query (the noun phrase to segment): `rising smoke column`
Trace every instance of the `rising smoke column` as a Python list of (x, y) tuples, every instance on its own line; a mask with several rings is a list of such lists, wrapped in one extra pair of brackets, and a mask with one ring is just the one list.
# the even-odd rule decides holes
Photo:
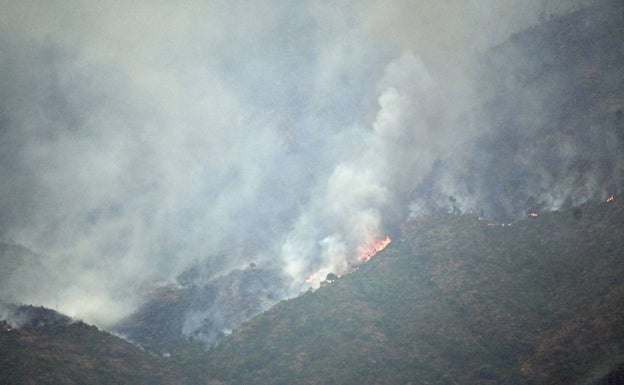
[[(339, 273), (365, 248), (385, 236), (387, 226), (405, 217), (413, 194), (434, 165), (463, 150), (462, 144), (489, 128), (465, 113), (482, 102), (474, 84), (474, 55), (536, 21), (546, 7), (537, 1), (424, 3), (407, 1), (373, 2), (192, 1), (179, 4), (144, 2), (90, 2), (77, 0), (40, 2), (1, 1), (0, 28), (0, 176), (0, 206), (0, 232), (3, 239), (24, 245), (47, 256), (31, 267), (21, 267), (0, 283), (0, 290), (9, 300), (46, 305), (92, 322), (111, 323), (133, 310), (143, 293), (198, 265), (206, 281), (253, 262), (280, 267), (303, 285), (306, 275), (323, 268)], [(579, 2), (552, 1), (556, 6)]]
[[(315, 196), (298, 220), (295, 227), (288, 236), (282, 248), (282, 257), (286, 263), (286, 270), (298, 280), (320, 269), (326, 272), (344, 272), (357, 256), (367, 249), (376, 241), (384, 238), (387, 225), (402, 220), (405, 214), (405, 196), (417, 186), (436, 160), (446, 155), (448, 149), (466, 139), (470, 132), (466, 126), (456, 131), (453, 119), (454, 113), (443, 115), (439, 113), (444, 100), (448, 101), (455, 94), (444, 89), (430, 73), (420, 58), (410, 52), (405, 52), (387, 66), (383, 76), (378, 83), (378, 111), (370, 127), (360, 127), (361, 139), (349, 148), (350, 157), (335, 167), (320, 193)], [(325, 277), (321, 274), (315, 280)]]
[(343, 139), (354, 134), (348, 128), (374, 100), (375, 80), (387, 61), (388, 51), (367, 40), (347, 6), (331, 2), (229, 1), (193, 1), (177, 4), (146, 2), (119, 3), (72, 0), (40, 3), (3, 1), (0, 17), (0, 189), (0, 233), (4, 242), (21, 244), (44, 255), (38, 263), (20, 267), (0, 282), (3, 299), (19, 302), (41, 304), (100, 325), (107, 324), (130, 312), (149, 288), (174, 281), (179, 274), (199, 264), (206, 281), (250, 263), (281, 265), (274, 251), (283, 233), (293, 224), (302, 203), (308, 201), (344, 154)]
[[(299, 278), (311, 273), (317, 281), (324, 276), (317, 272), (344, 271), (353, 257), (377, 239), (383, 238), (385, 225), (403, 220), (407, 211), (413, 217), (440, 212), (478, 212), (486, 207), (486, 215), (500, 219), (516, 218), (531, 206), (531, 195), (540, 196), (547, 189), (551, 196), (532, 199), (552, 209), (561, 207), (561, 201), (569, 199), (578, 204), (587, 196), (605, 195), (581, 192), (577, 195), (572, 181), (561, 179), (547, 180), (547, 168), (539, 166), (539, 162), (550, 158), (569, 163), (567, 153), (576, 149), (557, 148), (548, 153), (516, 154), (514, 149), (497, 146), (495, 138), (523, 136), (524, 127), (496, 125), (496, 112), (484, 108), (490, 99), (501, 97), (482, 84), (488, 82), (510, 94), (518, 92), (525, 97), (521, 104), (528, 128), (537, 134), (544, 121), (539, 114), (558, 109), (554, 104), (538, 104), (561, 86), (558, 79), (540, 84), (531, 89), (518, 82), (487, 76), (483, 56), (492, 54), (488, 51), (522, 29), (581, 8), (590, 2), (582, 1), (521, 2), (517, 1), (499, 2), (486, 0), (471, 2), (452, 1), (428, 5), (424, 3), (397, 0), (389, 3), (355, 2), (367, 21), (369, 30), (380, 39), (393, 42), (403, 49), (403, 53), (388, 65), (378, 85), (378, 110), (369, 128), (359, 127), (363, 139), (352, 146), (358, 150), (347, 160), (338, 164), (318, 193), (313, 198), (286, 239), (282, 252), (289, 273)], [(509, 175), (512, 171), (494, 170), (504, 164), (521, 172), (528, 163), (542, 174), (525, 181), (529, 185), (516, 187), (515, 195), (500, 188), (501, 180), (496, 176)], [(502, 55), (500, 66), (514, 68), (521, 74), (530, 52), (513, 51)], [(612, 138), (608, 135), (591, 142), (613, 154)], [(590, 174), (582, 185), (587, 188), (595, 179)]]

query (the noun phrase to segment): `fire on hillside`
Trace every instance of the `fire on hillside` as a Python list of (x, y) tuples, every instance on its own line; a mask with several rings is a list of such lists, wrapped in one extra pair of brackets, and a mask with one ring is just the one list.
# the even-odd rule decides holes
[[(386, 248), (392, 241), (390, 237), (386, 235), (386, 238), (375, 242), (365, 251), (361, 253), (357, 256), (357, 261), (361, 263), (369, 261), (375, 255)], [(322, 268), (310, 275), (309, 275), (305, 281), (306, 283), (310, 283), (321, 280), (323, 275), (329, 271), (325, 268)], [(343, 274), (349, 274), (358, 270), (358, 266), (354, 265), (350, 265), (350, 269), (342, 274), (336, 275), (336, 278), (340, 278)], [(321, 283), (321, 287), (329, 283), (333, 282), (333, 280), (322, 280)]]
[(358, 260), (365, 262), (371, 259), (376, 254), (384, 249), (393, 241), (391, 239), (388, 235), (385, 239), (375, 242), (369, 249), (362, 253), (358, 256)]

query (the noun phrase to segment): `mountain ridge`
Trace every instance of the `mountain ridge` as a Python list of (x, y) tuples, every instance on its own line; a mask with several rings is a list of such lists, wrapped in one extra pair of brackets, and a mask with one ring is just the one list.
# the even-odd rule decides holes
[[(622, 204), (598, 204), (595, 215), (589, 206), (583, 206), (581, 220), (571, 211), (555, 212), (507, 226), (490, 226), (474, 217), (459, 216), (420, 222), (414, 244), (395, 242), (354, 274), (346, 276), (331, 285), (293, 300), (282, 302), (235, 331), (209, 354), (213, 359), (210, 373), (222, 373), (221, 380), (245, 384), (253, 378), (256, 383), (286, 383), (295, 377), (302, 383), (409, 383), (417, 378), (424, 383), (563, 383), (585, 377), (605, 358), (620, 360), (624, 351), (624, 302), (623, 261), (624, 249), (617, 234), (606, 232), (599, 239), (602, 245), (581, 245), (600, 230), (584, 227), (601, 215), (609, 226), (622, 225)], [(542, 243), (526, 246), (513, 234), (528, 235)], [(591, 253), (603, 247), (614, 254), (595, 257)], [(475, 252), (457, 246), (470, 240), (477, 240), (471, 246)], [(562, 254), (554, 253), (555, 245), (564, 245)], [(507, 258), (497, 252), (500, 247), (509, 250)], [(550, 239), (538, 237), (551, 228)], [(493, 242), (502, 236), (503, 243)], [(545, 253), (532, 253), (536, 248)]]
[[(619, 197), (608, 203), (590, 203), (571, 210), (539, 214), (509, 225), (492, 225), (476, 217), (448, 215), (416, 221), (404, 226), (399, 238), (356, 271), (328, 285), (278, 304), (244, 323), (207, 353), (198, 344), (186, 344), (170, 355), (157, 356), (81, 322), (55, 324), (31, 322), (35, 327), (0, 331), (0, 383), (144, 383), (277, 384), (418, 383), (441, 384), (530, 384), (553, 383), (593, 384), (613, 383), (624, 360), (624, 246), (618, 231), (624, 224), (624, 203)], [(31, 307), (29, 311), (49, 317), (49, 313)]]
[[(4, 313), (0, 314), (0, 383), (43, 383), (248, 384), (416, 384), (624, 384), (624, 244), (621, 233), (624, 222), (624, 203), (620, 194), (605, 202), (606, 195), (619, 194), (623, 177), (621, 148), (624, 138), (624, 112), (621, 39), (624, 14), (621, 2), (597, 1), (609, 7), (589, 7), (520, 32), (488, 54), (485, 78), (493, 83), (492, 100), (477, 113), (488, 116), (483, 123), (496, 128), (495, 135), (478, 139), (473, 150), (484, 153), (471, 168), (452, 158), (467, 172), (459, 175), (457, 191), (446, 192), (445, 163), (423, 184), (433, 186), (424, 200), (432, 206), (428, 216), (415, 216), (393, 227), (393, 242), (358, 270), (323, 287), (266, 307), (284, 296), (272, 286), (285, 283), (283, 275), (253, 264), (209, 280), (191, 269), (173, 285), (157, 288), (119, 330), (141, 347), (99, 329), (36, 306), (8, 305), (29, 320), (17, 323)], [(0, 282), (6, 294), (46, 282), (44, 257), (18, 245), (0, 244)], [(486, 216), (506, 223), (492, 223), (464, 213), (461, 197), (484, 186), (487, 194), (481, 196)], [(542, 116), (532, 116), (535, 95), (548, 102)], [(560, 185), (543, 183), (542, 176), (569, 183), (570, 190), (555, 190)], [(545, 163), (522, 163), (526, 169), (517, 173), (517, 163), (534, 155)], [(17, 273), (33, 270), (39, 272), (31, 283)], [(535, 187), (553, 200), (531, 195)], [(508, 84), (527, 86), (508, 90)], [(196, 316), (189, 327), (187, 315)], [(558, 206), (566, 210), (548, 211)]]

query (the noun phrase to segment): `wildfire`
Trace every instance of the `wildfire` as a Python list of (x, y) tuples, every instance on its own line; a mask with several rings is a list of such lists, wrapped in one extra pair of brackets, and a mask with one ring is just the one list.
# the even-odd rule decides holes
[[(360, 254), (357, 258), (360, 262), (365, 262), (369, 261), (372, 257), (385, 248), (392, 242), (391, 238), (388, 236), (384, 239), (376, 242), (366, 251)], [(322, 268), (314, 273), (308, 276), (305, 282), (307, 283), (311, 283), (316, 281), (320, 281), (321, 288), (334, 281), (329, 279), (322, 281), (321, 280), (324, 274), (326, 274), (329, 270), (326, 268)], [(358, 270), (359, 266), (351, 265), (348, 271), (343, 271), (343, 274), (348, 274), (352, 273)], [(338, 274), (335, 278), (340, 278), (342, 274)]]
[(312, 282), (316, 280), (322, 275), (325, 270), (326, 269), (320, 269), (320, 270), (312, 274), (307, 278), (305, 282), (308, 283)]
[(358, 259), (365, 262), (369, 260), (376, 254), (381, 251), (385, 248), (393, 241), (391, 239), (388, 235), (385, 239), (375, 242), (372, 247), (358, 256)]
[(612, 202), (615, 198), (614, 194), (613, 196), (612, 194), (606, 201), (607, 203)]
[(532, 217), (537, 217), (538, 215), (538, 213), (533, 212), (528, 215)]

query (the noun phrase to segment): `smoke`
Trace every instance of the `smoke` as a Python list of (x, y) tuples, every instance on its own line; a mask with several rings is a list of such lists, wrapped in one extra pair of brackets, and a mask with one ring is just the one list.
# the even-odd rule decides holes
[(0, 302), (0, 314), (1, 326), (10, 328), (8, 330), (15, 328), (35, 329), (36, 328), (55, 328), (61, 326), (65, 326), (71, 323), (72, 319), (64, 315), (58, 313), (52, 310), (41, 307), (7, 304)]
[(444, 119), (440, 110), (441, 102), (445, 96), (451, 97), (430, 74), (422, 61), (411, 52), (406, 52), (390, 63), (378, 83), (378, 111), (369, 130), (362, 130), (361, 139), (352, 143), (352, 157), (336, 165), (321, 192), (315, 195), (287, 239), (282, 249), (282, 255), (287, 264), (287, 271), (292, 275), (299, 278), (314, 272), (320, 266), (327, 271), (343, 272), (364, 251), (376, 241), (385, 237), (384, 228), (403, 219), (405, 195), (416, 188), (436, 160), (446, 155), (447, 149), (470, 137), (470, 128), (451, 126), (452, 119)]
[(518, 220), (533, 211), (546, 211), (573, 207), (589, 200), (603, 199), (620, 192), (624, 183), (624, 133), (621, 116), (624, 101), (619, 95), (624, 85), (621, 80), (623, 61), (622, 44), (618, 38), (624, 16), (622, 7), (616, 2), (605, 1), (588, 8), (554, 19), (532, 28), (498, 45), (477, 62), (482, 66), (474, 73), (482, 93), (489, 96), (477, 115), (482, 128), (475, 138), (463, 144), (461, 150), (440, 161), (415, 192), (410, 209), (413, 218), (438, 212), (472, 212), (499, 221)]
[(95, 323), (108, 324), (131, 311), (144, 292), (160, 282), (170, 281), (197, 263), (207, 267), (206, 280), (251, 262), (280, 265), (277, 254), (281, 235), (296, 221), (296, 214), (345, 154), (345, 144), (358, 134), (351, 126), (374, 101), (374, 83), (367, 80), (378, 77), (392, 50), (377, 47), (353, 26), (353, 17), (345, 5), (311, 2), (294, 5), (271, 1), (244, 2), (126, 3), (106, 2), (96, 5), (83, 1), (5, 2), (0, 22), (1, 78), (1, 179), (0, 228), (3, 238), (46, 255), (40, 266), (21, 269), (1, 283), (6, 300), (43, 304)]
[[(14, 270), (0, 283), (3, 299), (45, 305), (87, 321), (107, 326), (132, 312), (147, 291), (199, 266), (206, 281), (253, 262), (269, 269), (280, 268), (295, 280), (290, 296), (305, 288), (304, 278), (320, 269), (336, 272), (346, 270), (358, 254), (407, 216), (439, 209), (451, 194), (462, 211), (476, 210), (498, 184), (484, 177), (478, 193), (466, 181), (466, 158), (478, 166), (483, 146), (507, 132), (493, 123), (492, 113), (482, 107), (500, 89), (482, 86), (480, 54), (509, 38), (512, 34), (543, 19), (579, 8), (585, 1), (450, 1), (433, 4), (398, 0), (384, 3), (365, 1), (274, 1), (100, 2), (60, 1), (1, 1), (0, 44), (0, 236), (45, 255), (36, 263)], [(516, 157), (565, 156), (538, 146), (528, 147)], [(528, 190), (555, 188), (537, 177)], [(526, 90), (526, 96), (543, 95), (542, 88)], [(495, 83), (509, 86), (509, 79), (500, 78)]]
[(497, 1), (493, 0), (473, 0), (468, 2), (459, 0), (449, 0), (433, 4), (425, 1), (395, 0), (382, 3), (371, 0), (350, 0), (363, 15), (365, 27), (380, 40), (392, 42), (402, 49), (417, 51), (424, 56), (428, 66), (458, 68), (464, 70), (464, 66), (473, 64), (465, 57), (478, 54), (504, 41), (514, 33), (543, 21), (548, 18), (576, 10), (593, 3), (587, 0), (550, 0), (546, 1), (530, 0), (526, 1), (516, 0)]

